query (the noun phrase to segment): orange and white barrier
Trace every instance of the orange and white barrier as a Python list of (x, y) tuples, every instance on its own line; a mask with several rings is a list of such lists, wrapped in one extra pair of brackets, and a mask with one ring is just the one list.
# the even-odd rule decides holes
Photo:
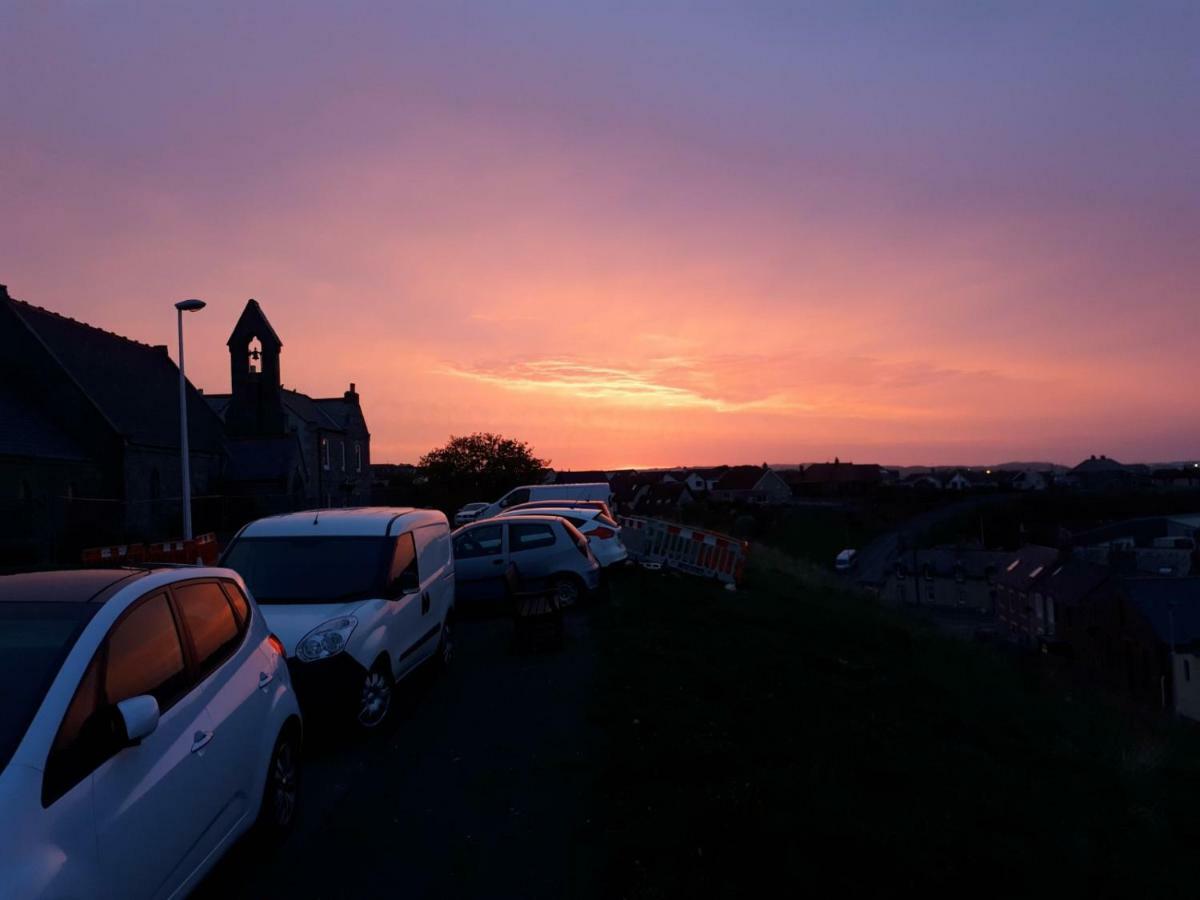
[(85, 549), (82, 553), (82, 562), (87, 565), (98, 566), (122, 566), (161, 563), (215, 565), (219, 556), (219, 547), (215, 534), (208, 533), (189, 540), (159, 542), (148, 544), (127, 544)]
[(622, 527), (622, 540), (634, 560), (648, 567), (667, 567), (698, 576), (714, 578), (728, 584), (736, 584), (741, 580), (749, 548), (749, 543), (720, 533), (681, 525), (661, 520), (632, 516), (623, 516), (618, 519)]

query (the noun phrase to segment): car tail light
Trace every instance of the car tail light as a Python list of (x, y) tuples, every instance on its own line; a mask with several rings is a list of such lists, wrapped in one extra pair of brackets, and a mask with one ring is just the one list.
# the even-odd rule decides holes
[(273, 634), (269, 634), (267, 640), (267, 641), (276, 652), (282, 657), (286, 657), (286, 650), (281, 640)]
[(599, 527), (589, 533), (588, 537), (600, 540), (610, 539), (616, 535), (615, 531), (606, 527)]

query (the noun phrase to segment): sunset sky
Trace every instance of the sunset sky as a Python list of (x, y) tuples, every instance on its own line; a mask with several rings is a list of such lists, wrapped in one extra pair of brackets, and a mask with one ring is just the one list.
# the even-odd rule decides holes
[(354, 380), (363, 396), (376, 461), (410, 461), (451, 435), (486, 429), (525, 439), (559, 468), (849, 459), (897, 464), (1049, 459), (1071, 463), (1092, 452), (1134, 461), (1200, 457), (1200, 3), (1077, 3), (898, 3), (352, 3), (219, 3), (17, 2), (0, 7), (4, 54), (0, 91), (0, 279), (14, 296), (151, 343), (174, 343), (174, 300), (197, 296), (210, 307), (188, 319), (188, 375), (209, 392), (229, 390), (226, 339), (247, 297), (258, 298), (283, 340), (284, 384), (315, 395), (339, 394)]

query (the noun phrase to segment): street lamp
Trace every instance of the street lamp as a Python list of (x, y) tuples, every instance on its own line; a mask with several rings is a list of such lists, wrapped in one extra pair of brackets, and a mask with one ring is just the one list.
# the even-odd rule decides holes
[(184, 364), (183, 313), (199, 311), (207, 305), (199, 299), (188, 299), (176, 303), (178, 324), (179, 358), (179, 394), (181, 425), (182, 506), (183, 516), (184, 540), (192, 539), (190, 463), (186, 401), (186, 382)]

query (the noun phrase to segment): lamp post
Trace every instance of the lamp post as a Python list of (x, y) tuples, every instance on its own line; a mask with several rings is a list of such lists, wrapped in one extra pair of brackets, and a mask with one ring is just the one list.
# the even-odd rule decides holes
[(178, 324), (179, 396), (181, 423), (182, 508), (184, 535), (184, 540), (189, 540), (193, 537), (192, 530), (191, 504), (190, 463), (186, 401), (186, 381), (184, 363), (183, 313), (198, 311), (206, 306), (205, 302), (197, 299), (188, 299), (176, 303)]

